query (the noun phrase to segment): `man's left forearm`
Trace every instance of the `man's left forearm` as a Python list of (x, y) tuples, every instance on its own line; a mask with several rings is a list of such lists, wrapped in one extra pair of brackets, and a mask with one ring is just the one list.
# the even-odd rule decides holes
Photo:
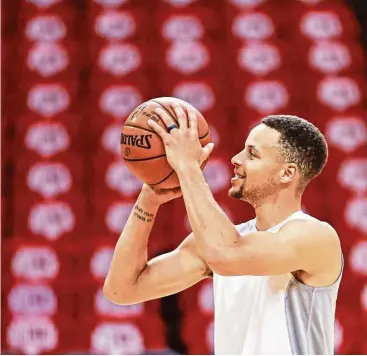
[(188, 165), (177, 171), (189, 220), (192, 230), (202, 249), (205, 258), (210, 259), (219, 250), (223, 251), (226, 247), (233, 246), (238, 240), (239, 234), (234, 225), (215, 200), (211, 191), (205, 180), (202, 172), (198, 163)]

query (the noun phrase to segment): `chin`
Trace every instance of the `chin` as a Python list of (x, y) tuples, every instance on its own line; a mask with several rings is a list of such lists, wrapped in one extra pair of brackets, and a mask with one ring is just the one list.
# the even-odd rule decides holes
[(242, 200), (243, 197), (242, 194), (241, 190), (235, 189), (233, 187), (228, 190), (228, 196), (233, 199), (238, 200)]

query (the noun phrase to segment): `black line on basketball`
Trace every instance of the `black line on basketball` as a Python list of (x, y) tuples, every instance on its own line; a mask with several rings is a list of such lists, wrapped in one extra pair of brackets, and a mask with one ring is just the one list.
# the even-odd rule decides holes
[[(174, 119), (176, 123), (178, 123), (176, 118), (161, 104), (158, 101), (154, 100), (150, 100), (152, 101), (159, 105), (161, 107)], [(200, 139), (200, 140), (205, 138), (209, 135), (210, 131), (209, 130), (206, 134), (198, 138)], [(186, 112), (186, 107), (185, 110)]]
[(159, 158), (167, 156), (165, 155), (167, 154), (164, 154), (160, 155), (147, 158), (132, 159), (124, 158), (123, 159), (127, 161), (145, 161)]
[(206, 138), (209, 134), (209, 130), (206, 134), (198, 138), (201, 139), (199, 140)]
[(167, 176), (168, 177), (166, 177), (160, 181), (156, 183), (150, 184), (148, 184), (152, 186), (157, 185), (164, 182), (166, 180), (176, 171), (172, 170)]
[(177, 119), (169, 112), (170, 111), (166, 109), (165, 106), (164, 107), (161, 103), (157, 102), (159, 101), (151, 100), (157, 104), (166, 111), (167, 114), (170, 115), (175, 122), (178, 123)]
[(154, 130), (150, 130), (136, 125), (129, 124), (125, 124), (124, 126), (137, 128), (142, 130), (156, 134), (157, 134)]

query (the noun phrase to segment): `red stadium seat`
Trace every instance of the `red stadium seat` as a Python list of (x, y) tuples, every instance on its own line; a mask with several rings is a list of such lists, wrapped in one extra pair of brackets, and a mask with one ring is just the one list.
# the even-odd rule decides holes
[(164, 75), (172, 81), (170, 82), (176, 82), (183, 79), (192, 79), (196, 80), (199, 78), (214, 76), (219, 82), (226, 72), (226, 70), (223, 66), (223, 61), (218, 46), (208, 41), (192, 41), (186, 42), (176, 41), (166, 46), (162, 46), (161, 52), (163, 61), (157, 65), (161, 73), (165, 73)]
[(293, 10), (293, 20), (289, 24), (290, 27), (297, 30), (291, 32), (294, 41), (301, 45), (310, 41), (321, 40), (354, 39), (358, 37), (358, 27), (355, 20), (348, 9), (344, 6), (337, 3), (327, 5), (323, 8), (322, 4), (314, 9), (302, 5), (301, 2), (294, 2), (292, 12)]
[(277, 19), (270, 14), (266, 12), (258, 11), (249, 11), (242, 11), (234, 15), (234, 17), (229, 21), (230, 27), (229, 32), (232, 36), (231, 41), (238, 44), (242, 43), (244, 41), (254, 41), (273, 40), (278, 38), (278, 25)]
[(110, 196), (118, 196), (129, 199), (135, 198), (141, 189), (142, 183), (134, 176), (132, 174), (124, 163), (122, 158), (118, 157), (114, 159), (111, 159), (108, 154), (101, 152), (94, 160), (94, 169), (95, 175), (93, 191), (95, 197)]
[(214, 331), (213, 318), (210, 316), (203, 315), (199, 313), (192, 313), (186, 315), (183, 320), (182, 325), (182, 337), (184, 341), (188, 348), (188, 354), (194, 354), (205, 355), (212, 354), (214, 350), (213, 329)]
[(71, 197), (76, 195), (83, 190), (83, 175), (81, 159), (71, 155), (70, 160), (60, 161), (41, 160), (33, 161), (26, 156), (22, 159), (17, 160), (15, 164), (15, 182), (17, 189), (14, 195), (15, 200), (20, 201), (23, 195), (36, 198), (42, 197), (45, 199), (57, 198), (62, 199), (68, 196)]
[(77, 268), (78, 261), (75, 257), (76, 247), (71, 244), (59, 244), (56, 249), (52, 244), (26, 242), (22, 237), (14, 237), (3, 247), (6, 252), (6, 258), (3, 262), (3, 266), (9, 271), (9, 275), (4, 277), (4, 283), (10, 284), (14, 282), (31, 282), (52, 283), (57, 280), (64, 281), (69, 281), (72, 285), (72, 278), (73, 274)]
[(60, 160), (69, 159), (72, 155), (71, 151), (75, 155), (83, 146), (83, 142), (77, 141), (79, 127), (73, 127), (67, 123), (65, 123), (58, 121), (49, 121), (45, 120), (32, 122), (34, 117), (27, 115), (16, 133), (14, 148), (14, 152), (20, 153), (30, 159), (36, 160), (42, 158), (47, 159)]
[(212, 38), (217, 39), (223, 36), (223, 26), (217, 14), (210, 9), (197, 7), (193, 8), (187, 7), (189, 8), (173, 8), (166, 11), (158, 11), (155, 16), (157, 24), (161, 27), (157, 28), (163, 40), (168, 42), (177, 41), (199, 41)]
[(114, 43), (112, 42), (102, 47), (95, 58), (92, 69), (91, 86), (100, 86), (104, 84), (121, 84), (121, 78), (128, 81), (133, 80), (142, 80), (147, 69), (147, 68), (151, 63), (152, 57), (149, 56), (149, 48), (140, 43), (134, 42), (128, 42)]
[(61, 351), (59, 345), (68, 341), (62, 337), (64, 333), (63, 330), (59, 330), (54, 321), (50, 318), (43, 316), (38, 317), (20, 317), (6, 320), (4, 327), (5, 334), (4, 341), (5, 346), (13, 350), (17, 353), (24, 354), (35, 354)]
[[(324, 133), (329, 147), (328, 163), (320, 176), (307, 187), (301, 205), (305, 212), (332, 225), (339, 234), (344, 258), (344, 270), (336, 308), (335, 354), (366, 354), (367, 310), (366, 248), (367, 224), (367, 147), (365, 59), (359, 37), (362, 32), (356, 16), (344, 0), (86, 0), (4, 0), (2, 18), (3, 42), (1, 58), (4, 69), (2, 95), (4, 103), (2, 127), (2, 186), (3, 252), (2, 353), (37, 354), (159, 354), (168, 353), (213, 354), (213, 280), (208, 278), (175, 297), (127, 306), (113, 304), (104, 297), (102, 290), (115, 246), (132, 212), (142, 185), (128, 170), (121, 157), (120, 146), (121, 129), (128, 115), (144, 101), (163, 96), (177, 97), (194, 105), (207, 120), (215, 147), (203, 174), (219, 206), (235, 225), (255, 218), (252, 206), (228, 196), (234, 169), (230, 159), (243, 149), (249, 132), (264, 116), (274, 114), (294, 114), (311, 121)], [(175, 249), (192, 230), (183, 198), (164, 203), (159, 209), (148, 242), (148, 259)], [(163, 318), (172, 306), (180, 319)], [(169, 350), (181, 342), (181, 350)]]
[(28, 16), (22, 19), (20, 26), (23, 30), (23, 42), (46, 41), (57, 41), (75, 38), (75, 28), (73, 28), (72, 24), (77, 22), (73, 18), (68, 16), (70, 14), (64, 14), (58, 13), (48, 12), (33, 16)]
[(76, 43), (69, 41), (65, 43), (39, 42), (24, 45), (20, 50), (19, 56), (25, 60), (21, 63), (22, 69), (22, 83), (33, 83), (40, 79), (43, 82), (47, 81), (73, 80), (77, 79), (78, 73), (82, 64), (82, 60), (83, 55), (78, 51)]
[(89, 23), (90, 29), (90, 36), (94, 39), (90, 45), (92, 53), (102, 45), (109, 42), (122, 41), (140, 41), (148, 38), (147, 34), (151, 33), (148, 28), (153, 25), (147, 20), (147, 13), (141, 9), (127, 9), (118, 11), (116, 10), (107, 9), (96, 13), (90, 13)]
[(139, 7), (144, 4), (144, 0), (89, 0), (87, 1), (88, 11), (89, 11), (93, 13), (97, 13), (101, 11), (102, 10), (121, 10)]
[(348, 41), (329, 41), (317, 41), (308, 47), (306, 46), (300, 50), (300, 59), (305, 70), (307, 70), (307, 75), (312, 75), (321, 79), (322, 75), (358, 75), (363, 72), (364, 62), (364, 56), (360, 48), (356, 42)]
[(73, 201), (44, 201), (40, 200), (36, 201), (32, 199), (24, 197), (22, 206), (14, 208), (14, 225), (13, 227), (14, 235), (21, 236), (27, 236), (27, 241), (41, 242), (50, 241), (58, 242), (63, 241), (73, 240), (82, 236), (86, 227), (85, 222), (85, 212), (84, 201), (77, 200), (77, 195)]
[(233, 51), (236, 57), (236, 66), (233, 71), (233, 76), (238, 79), (239, 82), (247, 82), (256, 78), (276, 79), (284, 75), (289, 66), (295, 65), (295, 60), (294, 55), (290, 49), (283, 43), (279, 41), (252, 41), (248, 42), (244, 42), (241, 46), (235, 48)]
[(366, 93), (364, 83), (362, 77), (350, 76), (341, 77), (337, 76), (327, 76), (315, 83), (311, 81), (304, 83), (310, 94), (315, 93), (312, 99), (314, 103), (310, 109), (310, 114), (313, 115), (329, 117), (336, 114), (340, 114), (347, 111), (351, 112), (358, 111), (362, 108), (362, 103)]
[[(366, 115), (363, 111), (358, 113), (347, 113), (330, 118), (326, 123), (324, 132), (329, 144), (329, 148), (343, 153), (347, 155), (350, 154), (359, 154), (363, 155), (367, 146), (367, 125), (364, 119)], [(329, 159), (332, 159), (333, 155), (330, 155)]]

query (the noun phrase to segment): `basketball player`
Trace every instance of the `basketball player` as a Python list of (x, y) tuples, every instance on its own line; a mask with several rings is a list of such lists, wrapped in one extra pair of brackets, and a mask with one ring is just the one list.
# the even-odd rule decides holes
[[(215, 354), (249, 355), (266, 354), (333, 354), (335, 306), (343, 267), (343, 261), (338, 235), (331, 226), (301, 211), (301, 196), (307, 184), (321, 172), (327, 160), (327, 145), (323, 136), (317, 128), (306, 120), (290, 115), (268, 116), (250, 132), (243, 150), (233, 157), (234, 172), (228, 196), (250, 203), (256, 211), (256, 219), (235, 226), (217, 204), (199, 166), (209, 155), (213, 148), (211, 144), (201, 148), (197, 132), (197, 120), (192, 109), (186, 114), (181, 106), (174, 106), (179, 128), (166, 112), (159, 109), (155, 110), (167, 127), (167, 132), (153, 121), (149, 124), (163, 138), (168, 161), (180, 178), (181, 190), (158, 191), (144, 185), (125, 227), (117, 243), (104, 288), (105, 297), (117, 304), (132, 304), (166, 296), (183, 290), (213, 275), (215, 310)], [(182, 194), (193, 232), (172, 252), (147, 260), (148, 237), (160, 205)], [(143, 222), (144, 215), (151, 217)]]

